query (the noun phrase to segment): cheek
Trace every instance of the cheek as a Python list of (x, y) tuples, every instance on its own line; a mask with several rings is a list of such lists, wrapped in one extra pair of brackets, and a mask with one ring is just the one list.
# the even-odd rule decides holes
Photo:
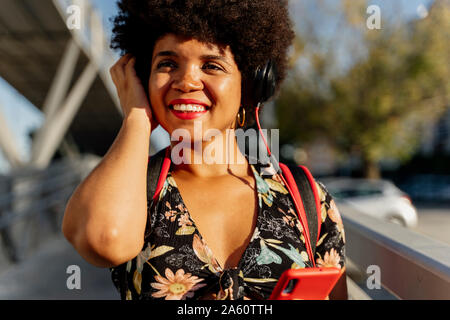
[(165, 75), (159, 74), (151, 75), (150, 77), (148, 86), (150, 103), (153, 115), (162, 127), (167, 130), (166, 121), (168, 109), (165, 107), (164, 100), (165, 94), (169, 85), (169, 77)]
[(158, 94), (164, 90), (164, 88), (168, 86), (169, 80), (170, 80), (168, 75), (164, 74), (158, 74), (154, 75), (151, 75), (149, 81), (149, 87), (150, 93), (154, 94)]
[(224, 104), (238, 108), (240, 107), (241, 97), (241, 88), (240, 79), (227, 79), (226, 81), (218, 82), (215, 86), (215, 91), (226, 101), (220, 101)]
[(152, 106), (157, 108), (160, 107), (165, 107), (164, 104), (164, 94), (168, 87), (169, 83), (169, 78), (168, 76), (159, 74), (160, 75), (151, 76), (149, 80), (149, 87), (148, 85), (149, 92), (150, 102)]

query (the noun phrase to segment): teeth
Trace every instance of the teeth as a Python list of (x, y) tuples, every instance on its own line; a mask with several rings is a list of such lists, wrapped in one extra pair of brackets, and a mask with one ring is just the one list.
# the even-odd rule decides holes
[(178, 111), (187, 112), (202, 112), (206, 110), (206, 108), (205, 107), (201, 105), (183, 104), (178, 104), (173, 106), (174, 110)]

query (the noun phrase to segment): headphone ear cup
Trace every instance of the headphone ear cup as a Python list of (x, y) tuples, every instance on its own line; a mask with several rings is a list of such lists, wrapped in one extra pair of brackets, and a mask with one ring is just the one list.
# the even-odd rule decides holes
[(277, 71), (275, 63), (270, 59), (264, 66), (258, 67), (254, 74), (252, 93), (252, 102), (254, 106), (267, 101), (273, 96), (275, 92)]

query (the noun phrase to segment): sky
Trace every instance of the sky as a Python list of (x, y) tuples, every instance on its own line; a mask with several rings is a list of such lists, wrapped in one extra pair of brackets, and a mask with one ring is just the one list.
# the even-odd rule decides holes
[[(12, 132), (16, 138), (20, 153), (24, 160), (29, 158), (30, 154), (31, 142), (28, 136), (29, 131), (39, 128), (42, 124), (44, 119), (40, 111), (5, 81), (0, 76), (0, 109), (7, 121)], [(382, 12), (389, 11), (394, 18), (398, 16), (401, 19), (412, 19), (425, 16), (427, 11), (423, 9), (427, 7), (434, 0), (371, 0), (368, 4), (374, 4), (379, 6)], [(111, 27), (111, 23), (108, 19), (117, 13), (116, 1), (108, 0), (91, 0), (91, 3), (98, 8), (102, 15), (106, 28), (110, 33)], [(301, 25), (295, 14), (300, 6), (312, 9), (315, 0), (291, 0), (292, 12), (294, 22), (297, 27)], [(335, 24), (333, 17), (328, 17), (325, 23), (321, 20), (321, 32), (326, 36), (327, 30), (331, 30)], [(0, 173), (7, 173), (9, 166), (0, 149)], [(393, 12), (392, 2), (400, 2), (401, 6), (406, 11), (402, 12)], [(323, 0), (329, 3), (338, 3), (338, 0)]]

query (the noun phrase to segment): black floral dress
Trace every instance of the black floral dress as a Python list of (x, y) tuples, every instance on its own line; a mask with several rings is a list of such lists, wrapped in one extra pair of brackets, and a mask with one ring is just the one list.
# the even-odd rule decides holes
[[(147, 225), (144, 247), (139, 255), (127, 263), (128, 288), (126, 299), (164, 299), (168, 300), (195, 299), (268, 299), (282, 273), (289, 268), (304, 268), (313, 267), (307, 253), (302, 228), (289, 193), (281, 179), (272, 166), (268, 167), (260, 164), (251, 165), (256, 181), (259, 203), (257, 220), (253, 235), (241, 258), (237, 268), (225, 269), (220, 266), (199, 232), (184, 203), (174, 179), (169, 173), (159, 197), (150, 210), (150, 221)], [(342, 221), (338, 210), (333, 200), (321, 182), (316, 182), (320, 194), (322, 224), (315, 254), (316, 266), (345, 268), (345, 253), (344, 249), (345, 237)], [(111, 268), (113, 281), (117, 288), (119, 283), (115, 268)]]

